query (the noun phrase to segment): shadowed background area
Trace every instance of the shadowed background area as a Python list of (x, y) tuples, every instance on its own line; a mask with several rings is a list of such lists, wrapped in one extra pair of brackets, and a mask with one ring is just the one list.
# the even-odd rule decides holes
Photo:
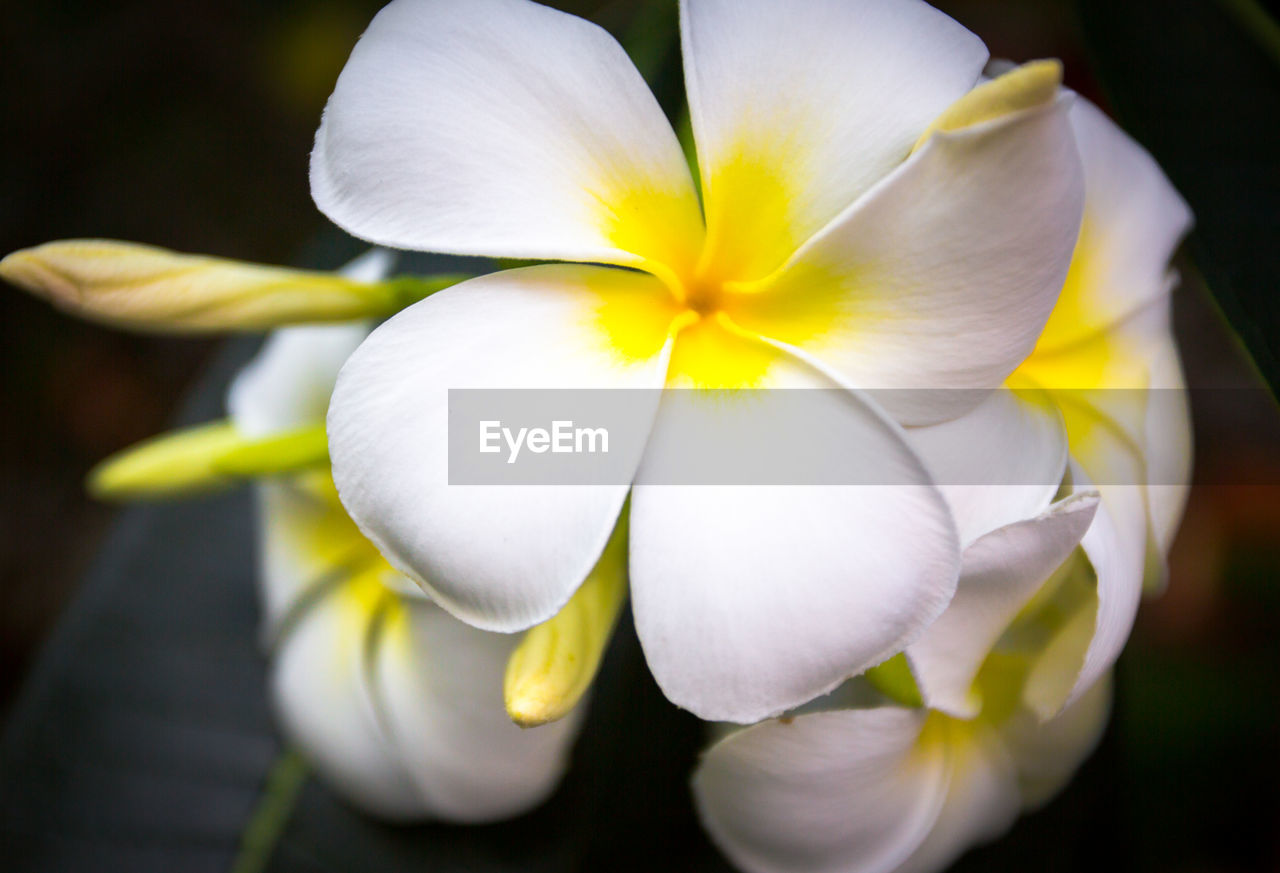
[[(320, 112), (351, 45), (381, 3), (308, 0), (94, 3), (63, 1), (12, 5), (0, 41), (0, 107), (7, 122), (0, 149), (0, 254), (52, 239), (89, 236), (131, 239), (183, 250), (272, 263), (337, 264), (331, 236), (307, 193), (307, 157)], [(1117, 870), (1260, 871), (1280, 868), (1280, 755), (1275, 744), (1280, 663), (1275, 644), (1280, 607), (1280, 489), (1260, 484), (1280, 478), (1275, 408), (1193, 268), (1174, 310), (1190, 383), (1197, 391), (1197, 486), (1172, 558), (1172, 579), (1165, 597), (1146, 603), (1119, 671), (1116, 719), (1101, 750), (1066, 796), (1020, 825), (1000, 847), (968, 856), (965, 870), (1077, 869), (1111, 857)], [(0, 668), (1, 718), (104, 539), (115, 510), (87, 500), (81, 483), (90, 466), (110, 453), (164, 428), (220, 345), (217, 341), (128, 335), (72, 319), (6, 286), (0, 286)], [(1070, 0), (955, 0), (936, 4), (984, 37), (996, 57), (1062, 57), (1070, 85), (1108, 108)], [(616, 810), (618, 838), (673, 840), (669, 852), (713, 863), (695, 828), (671, 822), (688, 809), (681, 776), (640, 778), (633, 763), (634, 806)], [(629, 27), (635, 2), (552, 3), (591, 17), (617, 33)], [(663, 766), (687, 769), (694, 729), (646, 697), (648, 712), (683, 738)], [(656, 91), (668, 103), (680, 94), (679, 68), (660, 59)], [(626, 716), (624, 702), (615, 700), (593, 724), (608, 731)], [(1080, 854), (1044, 859), (1045, 846), (1076, 845)], [(664, 857), (648, 846), (633, 862)], [(633, 662), (638, 653), (626, 647), (614, 661)], [(572, 781), (571, 796), (590, 796)], [(1187, 116), (1188, 129), (1209, 122)], [(220, 561), (214, 549), (198, 560)]]

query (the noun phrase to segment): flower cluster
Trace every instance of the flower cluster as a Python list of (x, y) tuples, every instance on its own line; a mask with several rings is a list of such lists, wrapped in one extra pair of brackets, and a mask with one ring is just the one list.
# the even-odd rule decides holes
[[(377, 248), (338, 277), (239, 265), (105, 242), (55, 243), (6, 257), (0, 275), (95, 318), (158, 329), (266, 328), (318, 320), (343, 324), (281, 328), (231, 388), (230, 420), (144, 446), (106, 464), (93, 481), (104, 495), (151, 496), (261, 478), (263, 613), (280, 721), (340, 791), (368, 810), (394, 818), (490, 819), (528, 808), (554, 787), (596, 667), (627, 594), (650, 671), (670, 701), (719, 726), (692, 783), (703, 823), (728, 856), (746, 871), (935, 871), (1058, 790), (1098, 739), (1110, 703), (1109, 672), (1127, 637), (1143, 590), (1159, 587), (1190, 471), (1189, 421), (1169, 322), (1170, 260), (1191, 216), (1151, 158), (1090, 103), (1063, 88), (1058, 63), (992, 64), (980, 39), (919, 0), (682, 0), (680, 21), (694, 164), (621, 46), (594, 25), (526, 0), (395, 0), (372, 21), (340, 77), (317, 134), (310, 179), (318, 207), (345, 230), (380, 247), (551, 262), (477, 276), (387, 279), (389, 252)], [(622, 459), (634, 482), (470, 487), (449, 479), (450, 390), (633, 389), (649, 434)], [(812, 388), (841, 447), (826, 485), (733, 486), (645, 482), (641, 472), (676, 450), (672, 396), (706, 428), (728, 433), (759, 391)], [(886, 485), (844, 484), (865, 469), (882, 471)]]

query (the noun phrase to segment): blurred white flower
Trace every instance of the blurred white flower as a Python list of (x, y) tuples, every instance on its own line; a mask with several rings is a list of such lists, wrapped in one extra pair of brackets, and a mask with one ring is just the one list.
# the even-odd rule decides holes
[[(788, 716), (731, 732), (706, 752), (692, 782), (698, 811), (712, 838), (733, 862), (749, 873), (936, 873), (971, 846), (1000, 836), (1023, 810), (1042, 804), (1061, 789), (1101, 736), (1110, 703), (1110, 682), (1106, 675), (1076, 693), (1074, 664), (1060, 642), (1074, 627), (1092, 627), (1095, 574), (1079, 543), (1089, 530), (1112, 531), (1096, 491), (1068, 493), (1035, 518), (1013, 521), (980, 535), (968, 546), (958, 591), (946, 611), (905, 654), (869, 673), (873, 685), (903, 705), (891, 705), (860, 678)], [(1048, 719), (1034, 706), (1052, 697)]]
[[(1035, 63), (976, 88), (988, 53), (976, 36), (918, 0), (687, 0), (680, 5), (685, 69), (705, 210), (671, 127), (621, 48), (599, 27), (525, 0), (396, 0), (379, 13), (353, 52), (326, 110), (312, 158), (312, 192), (322, 211), (352, 233), (383, 245), (454, 253), (585, 262), (507, 271), (464, 283), (409, 308), (376, 330), (342, 370), (328, 421), (334, 471), (343, 503), (385, 556), (451, 612), (477, 627), (510, 632), (554, 615), (588, 575), (631, 494), (630, 566), (634, 615), (650, 667), (669, 699), (707, 718), (749, 722), (800, 704), (903, 648), (942, 612), (954, 592), (961, 556), (949, 508), (900, 427), (955, 419), (1003, 382), (1034, 346), (1066, 274), (1081, 218), (1081, 173), (1054, 62)], [(713, 488), (635, 486), (470, 488), (448, 485), (446, 423), (450, 388), (662, 388), (706, 389), (710, 417), (728, 389), (826, 387), (849, 444), (848, 466), (875, 465), (901, 487)], [(661, 428), (656, 391), (644, 411)], [(653, 460), (637, 449), (630, 469)]]
[[(265, 640), (271, 649), (270, 688), (282, 729), (336, 791), (365, 810), (392, 819), (436, 818), (464, 822), (488, 821), (518, 814), (541, 802), (558, 783), (580, 720), (576, 714), (549, 726), (525, 730), (510, 722), (503, 705), (503, 674), (519, 638), (476, 630), (449, 616), (388, 565), (343, 511), (326, 468), (258, 483), (262, 531), (262, 587)], [(263, 350), (234, 383), (229, 400), (233, 423), (248, 436), (285, 432), (322, 419), (339, 365), (369, 332), (369, 324), (291, 327), (272, 334)]]
[(923, 710), (880, 705), (811, 712), (746, 728), (727, 736), (708, 751), (693, 781), (698, 808), (708, 832), (736, 865), (751, 873), (935, 873), (945, 868), (971, 846), (994, 839), (1009, 828), (1020, 812), (1039, 806), (1059, 791), (1095, 746), (1105, 726), (1110, 701), (1110, 680), (1105, 677), (1056, 718), (1044, 723), (998, 699), (1006, 678), (999, 675), (988, 680), (988, 706), (972, 721)]

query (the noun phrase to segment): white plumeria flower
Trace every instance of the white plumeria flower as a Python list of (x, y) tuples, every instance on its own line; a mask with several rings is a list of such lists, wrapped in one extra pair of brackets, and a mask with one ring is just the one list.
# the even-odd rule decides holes
[[(911, 430), (911, 440), (941, 483), (978, 482), (991, 484), (942, 486), (959, 525), (965, 562), (959, 589), (979, 587), (986, 593), (957, 597), (952, 606), (906, 653), (928, 704), (956, 715), (971, 715), (977, 703), (971, 684), (990, 645), (1045, 578), (1044, 561), (1057, 553), (1056, 567), (1072, 551), (1067, 542), (1072, 535), (1082, 548), (1075, 558), (1093, 578), (1073, 621), (1063, 626), (1027, 683), (1026, 702), (1041, 718), (1050, 718), (1096, 682), (1114, 663), (1131, 631), (1146, 576), (1158, 576), (1184, 502), (1190, 464), (1190, 424), (1180, 366), (1169, 323), (1170, 292), (1176, 280), (1168, 262), (1190, 223), (1190, 212), (1151, 157), (1092, 104), (1079, 97), (1070, 112), (1085, 170), (1086, 192), (1084, 225), (1063, 293), (1036, 348), (1007, 381), (1014, 390), (994, 395), (972, 413), (939, 426)], [(1053, 483), (1066, 469), (1069, 454), (1074, 468), (1068, 478), (1082, 488), (1094, 479), (1103, 502), (1087, 532), (1050, 505), (1056, 488), (1029, 483)]]
[[(282, 729), (337, 792), (366, 811), (395, 820), (435, 818), (461, 822), (489, 821), (518, 814), (541, 802), (557, 785), (580, 720), (576, 713), (554, 724), (525, 731), (511, 723), (502, 704), (503, 675), (518, 638), (473, 629), (444, 612), (386, 563), (341, 508), (327, 468), (258, 484), (262, 519), (264, 631), (272, 652), (270, 688)], [(286, 328), (276, 332), (234, 383), (228, 398), (233, 422), (243, 436), (255, 437), (291, 431), (322, 420), (339, 367), (370, 331), (371, 323)], [(388, 253), (374, 252), (345, 272), (354, 277), (381, 269)]]
[[(1080, 543), (1090, 530), (1112, 535), (1110, 522), (1096, 492), (1086, 489), (1056, 501), (1041, 516), (1007, 523), (974, 539), (967, 549), (960, 584), (948, 609), (905, 653), (922, 698), (914, 707), (885, 706), (859, 680), (787, 717), (732, 732), (708, 750), (692, 782), (699, 813), (714, 842), (747, 873), (930, 873), (946, 867), (970, 846), (995, 838), (1009, 828), (1021, 811), (1038, 806), (1058, 792), (1095, 745), (1106, 722), (1111, 686), (1106, 674), (1077, 692), (1077, 647), (1063, 644), (1079, 627), (1092, 627), (1095, 610), (1089, 598), (1099, 583)], [(912, 696), (911, 682), (888, 681), (902, 698)]]
[(1190, 416), (1178, 353), (1171, 330), (1171, 292), (1179, 280), (1169, 261), (1192, 224), (1192, 212), (1150, 155), (1091, 103), (1078, 98), (1069, 114), (1086, 173), (1086, 205), (1080, 238), (1062, 295), (1032, 355), (1012, 375), (1008, 384), (1046, 390), (1055, 399), (1066, 418), (1072, 454), (1097, 483), (1122, 529), (1124, 544), (1128, 562), (1141, 561), (1149, 581), (1157, 585), (1164, 577), (1163, 562), (1185, 505), (1192, 461)]
[[(998, 836), (1022, 810), (1052, 797), (1092, 748), (1106, 720), (1110, 670), (1132, 626), (1150, 553), (1163, 554), (1181, 509), (1183, 489), (1173, 484), (1189, 467), (1189, 428), (1176, 352), (1168, 326), (1169, 258), (1191, 220), (1185, 206), (1148, 155), (1089, 103), (1079, 100), (1071, 111), (1088, 177), (1085, 226), (1066, 289), (1034, 354), (1017, 371), (1009, 384), (1038, 389), (1030, 396), (1001, 392), (958, 420), (911, 431), (911, 440), (942, 482), (997, 483), (944, 486), (964, 543), (964, 570), (950, 607), (904, 653), (925, 708), (835, 707), (836, 700), (818, 701), (799, 715), (733, 733), (709, 751), (694, 782), (701, 816), (719, 845), (743, 869), (757, 873), (858, 873), (941, 870), (972, 844)], [(1038, 485), (1065, 467), (1076, 487), (1066, 498)], [(1010, 444), (996, 439), (1002, 429), (1017, 436)], [(1107, 481), (1093, 489), (1086, 471)], [(1147, 402), (1147, 387), (1162, 389)]]
[(1062, 412), (1078, 483), (1093, 479), (1104, 503), (1098, 515), (1108, 523), (1092, 527), (1080, 545), (1097, 579), (1089, 596), (1091, 609), (1061, 635), (1052, 664), (1048, 660), (1028, 687), (1028, 703), (1046, 718), (1063, 705), (1062, 687), (1071, 689), (1065, 699), (1073, 700), (1112, 666), (1133, 626), (1144, 583), (1157, 587), (1164, 578), (1164, 561), (1184, 508), (1191, 467), (1191, 424), (1185, 385), (1171, 326), (1171, 292), (1178, 281), (1169, 261), (1193, 221), (1190, 210), (1150, 155), (1093, 105), (1080, 97), (1070, 115), (1085, 169), (1086, 203), (1082, 231), (1063, 293), (1034, 351), (1009, 378), (1009, 386), (1034, 389)]
[[(748, 873), (932, 873), (946, 868), (970, 846), (996, 838), (1009, 828), (1021, 812), (1042, 805), (1064, 786), (1101, 737), (1110, 708), (1110, 680), (1105, 677), (1052, 721), (1043, 723), (989, 692), (992, 705), (974, 720), (961, 720), (923, 709), (877, 706), (805, 713), (791, 719), (770, 721), (732, 733), (708, 751), (693, 781), (700, 816), (714, 839), (736, 865)], [(999, 675), (989, 683), (995, 693), (1003, 683)]]
[[(996, 389), (1032, 349), (1065, 278), (1083, 207), (1081, 174), (1056, 65), (1041, 63), (977, 88), (988, 52), (966, 29), (918, 0), (687, 0), (680, 5), (684, 60), (705, 211), (673, 131), (622, 49), (597, 26), (525, 0), (395, 0), (376, 17), (353, 52), (325, 112), (312, 160), (312, 195), (330, 218), (357, 236), (392, 247), (606, 265), (548, 265), (493, 274), (441, 292), (389, 320), (352, 356), (339, 379), (328, 419), (335, 478), (345, 506), (386, 557), (449, 611), (477, 627), (513, 632), (555, 615), (593, 566), (629, 493), (632, 499), (630, 564), (634, 617), (650, 666), (668, 698), (708, 719), (750, 722), (800, 704), (903, 648), (948, 605), (959, 573), (959, 543), (949, 507), (900, 427), (954, 419), (982, 400), (980, 389)], [(831, 416), (846, 431), (851, 469), (874, 465), (902, 487), (458, 487), (447, 484), (447, 414), (449, 388), (658, 388), (833, 387)], [(657, 392), (641, 393), (648, 417), (658, 418)], [(874, 401), (863, 389), (917, 389), (887, 393)], [(630, 469), (653, 460), (637, 450)]]

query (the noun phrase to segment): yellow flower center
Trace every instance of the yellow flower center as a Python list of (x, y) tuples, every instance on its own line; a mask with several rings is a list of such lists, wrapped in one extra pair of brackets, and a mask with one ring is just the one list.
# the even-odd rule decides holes
[(724, 292), (722, 283), (696, 278), (682, 286), (683, 298), (682, 302), (685, 307), (701, 316), (711, 316), (720, 309), (723, 302)]

